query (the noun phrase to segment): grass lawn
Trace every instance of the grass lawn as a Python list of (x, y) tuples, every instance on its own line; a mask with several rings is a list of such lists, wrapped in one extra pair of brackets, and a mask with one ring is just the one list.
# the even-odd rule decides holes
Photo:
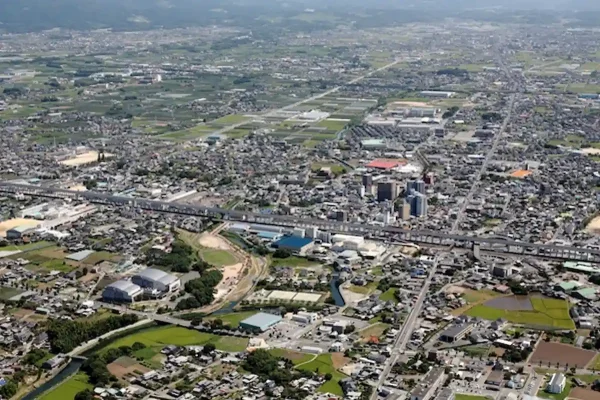
[(318, 265), (320, 264), (317, 262), (311, 261), (305, 258), (293, 256), (286, 258), (272, 258), (271, 265), (275, 267), (278, 266), (287, 266), (295, 268), (301, 268)]
[(211, 123), (227, 125), (229, 124), (232, 125), (247, 121), (247, 120), (251, 119), (242, 115), (231, 114), (233, 115), (228, 115), (220, 118), (211, 122)]
[(588, 367), (594, 370), (600, 370), (600, 354), (598, 354), (593, 360)]
[(489, 400), (489, 398), (484, 396), (471, 395), (467, 394), (457, 394), (459, 393), (455, 394), (455, 400)]
[(566, 381), (565, 388), (561, 393), (555, 394), (549, 393), (545, 391), (545, 385), (543, 385), (540, 389), (537, 394), (538, 397), (555, 400), (563, 400), (568, 397), (569, 394), (571, 390), (572, 384), (571, 379), (567, 379)]
[(383, 276), (383, 272), (382, 267), (374, 267), (370, 272), (372, 275), (377, 276)]
[(63, 272), (69, 272), (77, 268), (76, 267), (68, 264), (65, 260), (53, 259), (52, 260), (46, 261), (38, 265), (40, 267), (35, 269), (43, 269), (49, 271), (54, 271), (52, 270)]
[(225, 351), (238, 352), (245, 350), (248, 344), (248, 339), (225, 336), (220, 336), (175, 326), (163, 326), (146, 329), (118, 339), (102, 349), (102, 351), (123, 346), (130, 346), (136, 342), (140, 342), (156, 350), (160, 350), (165, 346), (170, 344), (179, 346), (200, 345), (204, 345), (208, 343), (214, 343), (217, 349)]
[(567, 89), (567, 91), (575, 93), (600, 93), (600, 85), (596, 84), (586, 84), (580, 83), (578, 84), (570, 84)]
[(206, 318), (206, 320), (211, 320), (220, 319), (225, 324), (234, 327), (238, 327), (240, 322), (249, 317), (257, 313), (257, 311), (243, 311), (245, 312), (240, 312), (228, 314), (217, 315), (210, 318)]
[(368, 294), (374, 291), (377, 287), (377, 282), (372, 282), (364, 286), (351, 285), (347, 288), (352, 292), (360, 294)]
[(315, 148), (320, 142), (321, 141), (311, 140), (307, 140), (303, 142), (303, 146), (307, 148)]
[(462, 351), (471, 357), (486, 357), (488, 354), (490, 349), (490, 345), (486, 346), (485, 345), (481, 346), (473, 345), (475, 346), (469, 346), (463, 347), (457, 350)]
[(291, 350), (278, 348), (274, 348), (269, 350), (270, 353), (275, 356), (285, 358), (290, 360), (295, 365), (306, 363), (311, 360), (315, 357), (313, 354), (309, 354), (295, 351)]
[(236, 257), (229, 252), (225, 250), (211, 249), (208, 249), (200, 251), (200, 255), (203, 260), (208, 263), (217, 267), (233, 265), (237, 263)]
[(507, 310), (490, 307), (482, 304), (474, 306), (464, 314), (474, 317), (478, 317), (489, 320), (495, 320), (499, 318), (504, 318), (510, 322), (535, 327), (548, 327), (560, 329), (567, 329), (571, 330), (575, 329), (575, 325), (569, 314), (569, 303), (566, 301), (555, 299), (531, 298), (530, 300), (534, 310)]
[(24, 252), (38, 249), (50, 246), (52, 245), (52, 243), (47, 241), (38, 241), (40, 242), (36, 242), (18, 245), (11, 245), (3, 247), (1, 250), (6, 251), (10, 251), (19, 250)]
[(395, 296), (395, 294), (397, 290), (396, 288), (391, 288), (384, 292), (379, 296), (379, 298), (380, 300), (385, 301), (391, 301), (395, 303), (398, 303), (398, 301)]
[(94, 387), (88, 383), (88, 376), (84, 373), (77, 373), (72, 377), (65, 381), (61, 384), (51, 390), (40, 397), (40, 400), (58, 400), (73, 399), (77, 393), (86, 389), (91, 389)]
[(346, 375), (336, 370), (331, 359), (331, 354), (320, 354), (312, 361), (298, 367), (299, 369), (308, 371), (317, 372), (322, 375), (329, 373), (331, 373), (333, 377), (331, 381), (326, 382), (317, 390), (323, 394), (328, 392), (339, 396), (343, 396), (343, 394), (339, 381), (346, 378)]

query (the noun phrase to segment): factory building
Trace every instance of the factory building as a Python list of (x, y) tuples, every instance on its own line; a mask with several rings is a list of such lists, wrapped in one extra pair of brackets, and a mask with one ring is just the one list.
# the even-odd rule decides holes
[(244, 330), (252, 332), (264, 332), (281, 321), (282, 317), (278, 315), (260, 312), (240, 322), (239, 326)]
[(147, 268), (132, 277), (132, 282), (137, 285), (143, 288), (157, 290), (161, 292), (172, 292), (177, 290), (181, 287), (181, 282), (179, 278), (173, 275), (167, 273), (161, 270), (151, 268)]
[(129, 281), (123, 280), (119, 280), (105, 287), (102, 296), (104, 301), (111, 302), (133, 302), (137, 300), (141, 297), (143, 293), (143, 289), (139, 286)]
[(440, 336), (439, 340), (444, 342), (453, 343), (461, 340), (467, 336), (467, 335), (473, 331), (475, 325), (469, 324), (464, 324), (460, 325), (455, 325), (451, 326), (444, 331)]
[(291, 236), (287, 236), (273, 243), (273, 247), (277, 249), (287, 250), (295, 254), (303, 254), (313, 246), (313, 239), (309, 238)]

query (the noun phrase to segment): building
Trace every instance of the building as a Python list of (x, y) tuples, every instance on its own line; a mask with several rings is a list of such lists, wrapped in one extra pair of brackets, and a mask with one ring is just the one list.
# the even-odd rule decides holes
[(406, 183), (406, 193), (411, 193), (411, 190), (422, 194), (425, 194), (425, 181), (423, 180), (411, 180)]
[(422, 91), (421, 90), (420, 95), (424, 97), (435, 98), (450, 98), (454, 96), (456, 92), (436, 91)]
[(361, 147), (366, 150), (384, 149), (387, 147), (386, 142), (382, 139), (365, 139), (361, 141)]
[(565, 388), (566, 382), (566, 378), (564, 374), (560, 373), (554, 373), (551, 378), (546, 388), (546, 391), (550, 393), (557, 394), (562, 393), (562, 392)]
[(134, 302), (142, 296), (143, 290), (141, 287), (129, 281), (123, 280), (119, 280), (105, 287), (102, 296), (104, 301), (111, 302)]
[(42, 368), (47, 370), (51, 370), (61, 365), (67, 361), (67, 358), (65, 354), (59, 354), (49, 359), (42, 364)]
[(310, 238), (303, 238), (290, 236), (286, 236), (274, 243), (273, 242), (273, 247), (277, 249), (287, 250), (293, 253), (298, 254), (303, 254), (313, 246), (313, 240)]
[(363, 175), (362, 176), (362, 186), (366, 188), (364, 189), (368, 192), (370, 192), (372, 190), (373, 182), (373, 176), (370, 174), (365, 174)]
[(410, 212), (411, 216), (418, 217), (423, 217), (427, 215), (428, 202), (426, 196), (418, 192), (411, 190), (410, 194), (407, 196), (406, 200), (410, 205)]
[(463, 324), (459, 325), (455, 325), (451, 326), (444, 331), (440, 336), (440, 341), (444, 341), (449, 343), (453, 343), (460, 340), (464, 338), (473, 331), (474, 327), (472, 324)]
[(401, 212), (401, 216), (402, 220), (409, 220), (411, 215), (411, 205), (405, 200), (402, 205), (400, 212)]
[(341, 222), (346, 222), (348, 218), (347, 214), (348, 214), (346, 210), (337, 210), (335, 214), (336, 216), (336, 221)]
[(443, 388), (437, 396), (436, 395), (436, 400), (455, 400), (455, 395), (453, 390), (449, 388)]
[(379, 202), (383, 202), (387, 200), (392, 201), (396, 200), (397, 194), (397, 187), (396, 182), (380, 182), (377, 187), (377, 199)]
[(248, 331), (255, 332), (263, 332), (267, 330), (281, 321), (282, 317), (278, 315), (260, 312), (240, 322), (239, 326), (243, 329)]
[(148, 268), (136, 274), (132, 278), (132, 282), (137, 285), (143, 288), (157, 290), (161, 292), (172, 292), (177, 290), (181, 287), (181, 282), (179, 278), (175, 276), (158, 269)]
[(20, 225), (6, 231), (6, 238), (9, 239), (15, 240), (16, 239), (20, 239), (31, 234), (35, 231), (36, 228), (31, 226), (32, 225)]
[(423, 380), (411, 391), (410, 396), (410, 400), (427, 400), (431, 398), (435, 393), (438, 388), (442, 383), (444, 379), (444, 368), (434, 368), (429, 371)]

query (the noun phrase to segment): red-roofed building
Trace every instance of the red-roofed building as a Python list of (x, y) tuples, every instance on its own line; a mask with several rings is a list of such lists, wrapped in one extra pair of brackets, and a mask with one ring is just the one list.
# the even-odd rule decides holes
[(365, 166), (368, 168), (381, 169), (390, 169), (395, 168), (401, 165), (405, 165), (406, 161), (404, 160), (390, 159), (375, 159)]

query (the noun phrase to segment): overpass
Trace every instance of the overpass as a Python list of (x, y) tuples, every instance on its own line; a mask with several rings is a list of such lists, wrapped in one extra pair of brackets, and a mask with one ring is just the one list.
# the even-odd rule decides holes
[(468, 248), (479, 244), (480, 250), (564, 260), (576, 260), (600, 263), (600, 249), (582, 247), (522, 242), (500, 237), (477, 237), (439, 231), (411, 230), (390, 226), (380, 226), (348, 223), (317, 219), (311, 219), (290, 215), (266, 215), (244, 211), (232, 210), (215, 207), (207, 207), (171, 202), (129, 197), (89, 191), (75, 191), (57, 188), (0, 182), (0, 193), (78, 201), (84, 201), (110, 207), (126, 207), (157, 212), (168, 213), (213, 219), (272, 225), (290, 228), (298, 227), (302, 228), (315, 227), (328, 232), (358, 235), (368, 238), (390, 242), (410, 242), (424, 245), (443, 246), (451, 246)]

